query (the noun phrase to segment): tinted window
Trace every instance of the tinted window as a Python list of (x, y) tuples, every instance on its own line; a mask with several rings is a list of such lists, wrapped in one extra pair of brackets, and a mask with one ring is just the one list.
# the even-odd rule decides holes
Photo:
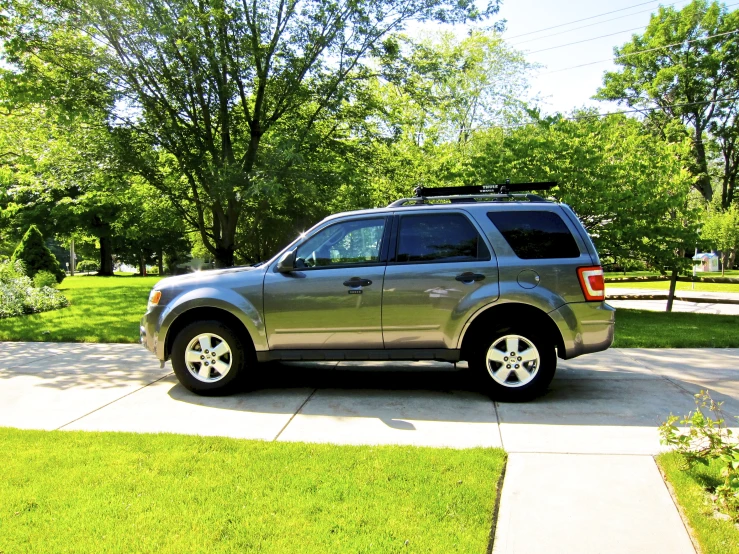
[(578, 246), (566, 225), (558, 214), (545, 211), (510, 211), (508, 212), (488, 212), (488, 217), (501, 233), (519, 258), (528, 259), (574, 258), (581, 256)]
[(459, 261), (486, 260), (490, 259), (490, 253), (476, 230), (468, 220), (462, 214), (431, 214), (427, 215), (410, 215), (401, 217), (400, 222), (397, 261), (401, 262), (446, 261)]
[(374, 263), (379, 262), (381, 243), (385, 222), (384, 218), (366, 220), (353, 220), (335, 224), (321, 230), (298, 247), (296, 255), (296, 267), (302, 268), (346, 264)]

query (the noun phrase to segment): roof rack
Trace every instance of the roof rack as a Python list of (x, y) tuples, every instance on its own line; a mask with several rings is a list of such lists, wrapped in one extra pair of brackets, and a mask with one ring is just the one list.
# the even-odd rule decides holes
[(408, 205), (418, 205), (429, 204), (428, 199), (441, 200), (448, 200), (452, 203), (477, 202), (477, 201), (522, 199), (539, 202), (548, 200), (536, 194), (511, 194), (515, 192), (534, 190), (549, 190), (558, 184), (552, 181), (548, 182), (520, 183), (511, 184), (509, 180), (502, 184), (441, 187), (417, 187), (414, 191), (414, 197), (400, 199), (391, 203), (388, 207), (400, 207)]

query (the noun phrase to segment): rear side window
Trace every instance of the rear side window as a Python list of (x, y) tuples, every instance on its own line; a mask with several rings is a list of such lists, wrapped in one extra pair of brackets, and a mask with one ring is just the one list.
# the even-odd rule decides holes
[(580, 252), (576, 242), (563, 220), (558, 214), (546, 211), (511, 211), (507, 212), (488, 212), (488, 217), (500, 232), (518, 257), (524, 259), (538, 259), (575, 258), (580, 256)]
[(490, 260), (490, 252), (477, 231), (464, 215), (456, 213), (416, 215), (402, 216), (400, 220), (397, 262), (443, 262), (485, 260)]

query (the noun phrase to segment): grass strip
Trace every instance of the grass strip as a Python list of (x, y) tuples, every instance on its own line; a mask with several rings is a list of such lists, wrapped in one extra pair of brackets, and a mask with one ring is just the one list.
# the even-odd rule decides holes
[(643, 310), (618, 309), (616, 313), (616, 323), (614, 347), (630, 348), (720, 348), (739, 347), (739, 317), (730, 315), (700, 314), (677, 312), (654, 312)]
[(671, 452), (662, 454), (657, 457), (657, 462), (672, 488), (674, 494), (704, 554), (739, 554), (739, 531), (732, 522), (714, 517), (714, 510), (706, 489), (715, 487), (722, 482), (719, 472), (719, 465), (717, 461), (707, 466), (698, 466), (683, 472), (679, 454)]
[[(708, 283), (698, 282), (694, 283), (684, 282), (676, 282), (676, 290), (686, 292), (722, 292), (739, 293), (739, 284), (727, 283)], [(607, 296), (609, 293), (618, 294), (617, 289), (645, 289), (658, 290), (668, 292), (670, 283), (669, 281), (658, 281), (654, 282), (606, 282), (606, 288)]]
[(486, 552), (498, 483), (506, 458), (503, 450), (481, 448), (460, 450), (393, 446), (366, 447), (252, 441), (185, 435), (32, 431), (0, 428), (0, 450), (6, 453), (0, 485), (0, 552), (299, 552), (303, 554), (331, 552)]
[(0, 319), (0, 341), (102, 342), (118, 342), (133, 343), (139, 340), (139, 321), (145, 312), (149, 292), (160, 277), (114, 277), (76, 276), (66, 278), (59, 288), (71, 303), (69, 307), (48, 312), (4, 319)]

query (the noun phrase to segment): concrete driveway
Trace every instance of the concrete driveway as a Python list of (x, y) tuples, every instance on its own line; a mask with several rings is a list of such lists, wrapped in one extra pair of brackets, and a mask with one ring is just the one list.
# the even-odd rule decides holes
[(375, 444), (382, 443), (456, 447), (502, 446), (509, 452), (617, 454), (653, 454), (660, 450), (656, 426), (670, 413), (686, 413), (693, 408), (693, 394), (706, 387), (715, 398), (725, 401), (726, 413), (739, 416), (739, 349), (615, 349), (560, 363), (549, 393), (535, 402), (520, 404), (494, 403), (474, 391), (464, 370), (445, 363), (332, 363), (272, 364), (264, 366), (255, 389), (222, 399), (195, 396), (179, 385), (168, 364), (163, 370), (155, 359), (139, 345), (104, 344), (0, 343), (0, 425), (24, 428), (171, 432), (270, 440)]
[(684, 414), (694, 407), (693, 394), (707, 388), (715, 399), (724, 401), (726, 416), (739, 416), (739, 349), (614, 349), (561, 363), (548, 394), (529, 404), (496, 403), (475, 392), (464, 369), (441, 363), (332, 363), (272, 364), (263, 366), (258, 384), (250, 391), (224, 398), (197, 397), (179, 385), (168, 367), (163, 368), (139, 345), (0, 343), (0, 425), (20, 428), (188, 433), (268, 440), (327, 442), (347, 444), (404, 444), (453, 447), (502, 446), (509, 454), (493, 545), (494, 553), (695, 552), (692, 542), (651, 455), (660, 451), (657, 427), (669, 413)]

